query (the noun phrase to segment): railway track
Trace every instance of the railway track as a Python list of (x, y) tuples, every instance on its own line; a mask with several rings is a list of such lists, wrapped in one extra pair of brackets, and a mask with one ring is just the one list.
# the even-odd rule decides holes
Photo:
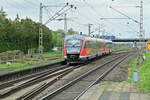
[(41, 84), (36, 87), (32, 90), (23, 95), (16, 99), (19, 100), (30, 100), (31, 99), (44, 90), (48, 87), (55, 83), (55, 82), (64, 76), (74, 70), (71, 68), (69, 69), (68, 69), (60, 73), (56, 73), (59, 75), (50, 81), (48, 82), (44, 82), (41, 86)]
[(114, 59), (103, 64), (98, 66), (92, 70), (89, 71), (82, 75), (78, 77), (66, 84), (59, 88), (47, 95), (41, 98), (40, 100), (78, 100), (82, 94), (83, 94), (92, 86), (102, 79), (113, 69), (125, 59), (130, 55), (125, 54), (125, 55), (120, 56), (115, 58)]
[(54, 77), (54, 79), (49, 82), (46, 82), (45, 87), (50, 85), (56, 81), (60, 78), (64, 76), (70, 72), (74, 70), (73, 69), (76, 67), (65, 65), (64, 66), (57, 68), (42, 72), (31, 75), (33, 76), (26, 77), (11, 81), (4, 83), (0, 85), (1, 90), (0, 91), (0, 98), (4, 98), (9, 96), (10, 95), (14, 94), (14, 93), (19, 91), (25, 88), (29, 87), (33, 85), (41, 82)]
[(26, 76), (32, 75), (32, 74), (41, 72), (47, 70), (57, 67), (64, 65), (64, 61), (60, 61), (62, 62), (58, 62), (50, 64), (48, 64), (43, 66), (35, 67), (37, 68), (28, 69), (20, 71), (10, 73), (2, 75), (0, 75), (0, 84), (4, 82), (5, 82), (17, 79), (18, 78), (20, 78)]
[[(61, 81), (62, 76), (58, 76), (58, 79), (57, 77), (48, 83), (43, 83), (43, 84), (38, 86), (31, 90), (31, 92), (27, 92), (27, 93), (16, 99), (19, 100), (29, 100), (33, 98), (38, 94), (44, 90), (45, 89), (52, 85), (53, 82), (53, 84), (58, 81), (59, 78)], [(81, 65), (77, 67), (76, 65), (74, 69), (76, 69), (82, 66), (82, 65)], [(64, 74), (66, 75), (65, 72)], [(67, 72), (67, 74), (68, 74), (68, 73)]]
[[(59, 62), (51, 64), (46, 65), (31, 69), (28, 69), (20, 71), (7, 74), (3, 75), (0, 75), (0, 88), (1, 90), (1, 85), (4, 81), (5, 82), (13, 80), (20, 79), (22, 77), (23, 80), (23, 77), (27, 76), (26, 77), (32, 76), (32, 74), (40, 73), (41, 72), (47, 70), (52, 69), (56, 67), (58, 67), (64, 65), (65, 62), (63, 61), (60, 62)], [(127, 52), (130, 52), (128, 51), (115, 51), (111, 54), (114, 55), (119, 54)]]
[(48, 70), (37, 73), (34, 73), (30, 75), (30, 74), (26, 76), (18, 78), (18, 79), (13, 80), (1, 83), (0, 85), (0, 89), (5, 89), (3, 88), (9, 87), (15, 84), (16, 83), (30, 79), (38, 76), (39, 77), (41, 77), (45, 75), (50, 74), (56, 71), (59, 71), (60, 70), (68, 67), (68, 65), (64, 65), (64, 66), (54, 68), (48, 69)]
[[(72, 72), (76, 69), (77, 69), (85, 65), (72, 66), (64, 65), (62, 66), (54, 68), (56, 67), (51, 68), (53, 69), (49, 69), (46, 71), (44, 71), (23, 77), (22, 77), (18, 79), (6, 82), (0, 84), (0, 98), (6, 100), (10, 100), (6, 98), (9, 97), (11, 98), (11, 96), (16, 95), (17, 92), (21, 92), (21, 91), (25, 90), (27, 91), (22, 93), (16, 98), (15, 96), (15, 99), (20, 100), (30, 100), (37, 96), (39, 94), (43, 92), (46, 88), (50, 87), (58, 81), (60, 80), (67, 75)], [(122, 55), (122, 53), (118, 53), (118, 55), (113, 55), (113, 53), (110, 57), (108, 56), (104, 57), (103, 59), (104, 61), (108, 59), (109, 58), (113, 59), (119, 55)], [(30, 88), (28, 87), (32, 87), (32, 89)], [(93, 62), (96, 60), (92, 61)], [(86, 65), (89, 63), (85, 64)], [(12, 100), (14, 100), (13, 98)]]

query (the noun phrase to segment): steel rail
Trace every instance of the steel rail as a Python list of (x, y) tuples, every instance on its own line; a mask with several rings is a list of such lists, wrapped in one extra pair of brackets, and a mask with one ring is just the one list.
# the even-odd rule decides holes
[[(89, 71), (82, 75), (70, 82), (64, 85), (51, 93), (41, 98), (40, 100), (50, 100), (48, 99), (52, 98), (61, 92), (70, 87), (74, 84), (79, 81), (93, 72), (102, 67), (118, 59), (122, 57), (122, 56), (118, 56), (120, 57), (116, 57), (116, 58), (101, 65), (96, 68), (94, 68), (94, 69)], [(124, 56), (126, 55), (122, 55)]]
[(16, 92), (24, 88), (28, 87), (37, 83), (45, 80), (53, 77), (64, 73), (68, 71), (69, 70), (71, 69), (66, 68), (68, 69), (59, 72), (48, 74), (46, 74), (46, 76), (43, 75), (36, 77), (33, 79), (19, 85), (14, 87), (12, 87), (12, 89), (6, 91), (5, 93), (5, 89), (3, 93), (1, 89), (0, 99), (1, 98), (3, 98), (8, 96), (14, 93), (15, 92)]
[(118, 65), (128, 57), (130, 55), (127, 55), (119, 61), (114, 64), (107, 70), (101, 75), (88, 87), (77, 96), (74, 100), (78, 100), (84, 93), (94, 85), (101, 80), (107, 75), (110, 73), (108, 72), (110, 72)]
[(12, 80), (17, 79), (19, 76), (19, 78), (23, 76), (30, 75), (28, 74), (32, 75), (31, 74), (43, 71), (47, 69), (52, 69), (50, 68), (58, 67), (64, 64), (64, 61), (60, 61), (62, 62), (58, 62), (50, 64), (44, 65), (37, 67), (35, 67), (31, 69), (26, 69), (19, 71), (5, 74), (1, 75), (0, 76), (0, 81), (1, 83)]
[[(63, 69), (64, 68), (68, 67), (68, 65), (65, 65), (61, 67), (58, 67), (53, 69), (53, 68), (48, 70), (48, 71), (42, 71), (42, 72), (35, 73), (30, 75), (25, 76), (18, 79), (13, 80), (6, 82), (0, 84), (0, 89), (4, 89), (4, 88), (7, 88), (13, 86), (14, 84), (35, 77), (39, 76), (40, 77), (41, 76), (42, 77), (42, 75), (50, 74), (56, 71)], [(87, 64), (91, 62), (87, 62)], [(94, 61), (95, 59), (91, 60)], [(39, 76), (39, 75), (41, 75)]]
[[(43, 72), (44, 74), (34, 78), (33, 79), (28, 81), (27, 83), (24, 83), (18, 86), (18, 87), (6, 92), (3, 94), (2, 94), (0, 98), (3, 97), (5, 97), (11, 94), (12, 93), (24, 88), (26, 88), (26, 87), (31, 85), (32, 83), (32, 85), (36, 83), (37, 82), (38, 82), (48, 79), (46, 78), (50, 78), (56, 75), (62, 74), (63, 77), (63, 73), (66, 74), (71, 72), (68, 70), (66, 71), (65, 71), (58, 73), (60, 72), (56, 73), (55, 73), (49, 76), (43, 76), (51, 73), (48, 73), (52, 71), (45, 71)], [(39, 91), (42, 91), (47, 87), (51, 85), (56, 82), (59, 78), (54, 79), (52, 82), (42, 84), (40, 88), (40, 84), (38, 89), (38, 87), (36, 87), (34, 91), (34, 88), (33, 91), (27, 93), (26, 96), (22, 96), (18, 98), (18, 100), (22, 100), (19, 98), (28, 98), (26, 99), (31, 98), (32, 98), (39, 93), (41, 92)], [(52, 72), (58, 71), (58, 69), (60, 70), (68, 66), (63, 66), (63, 67), (56, 69), (55, 68)], [(16, 80), (11, 82), (14, 84), (16, 82), (14, 81), (18, 82)], [(76, 66), (75, 68), (78, 68), (79, 66), (78, 67)], [(39, 75), (38, 72), (37, 74)], [(45, 72), (47, 73), (44, 73)], [(61, 75), (60, 76), (61, 78)], [(39, 79), (40, 78), (42, 79)]]
[(63, 66), (54, 68), (44, 71), (37, 73), (36, 73), (22, 77), (21, 78), (10, 81), (6, 82), (0, 84), (0, 89), (2, 89), (7, 88), (12, 86), (16, 83), (26, 80), (31, 78), (39, 76), (37, 77), (41, 77), (45, 75), (50, 74), (56, 71), (62, 70), (63, 68), (67, 68), (68, 66), (69, 65), (65, 65)]
[(18, 99), (17, 97), (17, 100), (29, 100), (33, 98), (47, 88), (56, 82), (61, 78), (73, 71), (73, 67), (72, 69), (66, 71), (60, 75), (55, 78), (51, 81), (47, 83), (43, 83), (43, 84), (38, 86), (32, 90), (28, 92), (22, 96), (21, 95)]

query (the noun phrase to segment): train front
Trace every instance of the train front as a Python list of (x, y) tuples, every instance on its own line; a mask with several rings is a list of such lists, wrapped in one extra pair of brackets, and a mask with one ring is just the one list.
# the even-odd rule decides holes
[(64, 47), (64, 56), (65, 60), (69, 63), (80, 63), (80, 53), (82, 46), (84, 37), (80, 35), (70, 35), (65, 38)]

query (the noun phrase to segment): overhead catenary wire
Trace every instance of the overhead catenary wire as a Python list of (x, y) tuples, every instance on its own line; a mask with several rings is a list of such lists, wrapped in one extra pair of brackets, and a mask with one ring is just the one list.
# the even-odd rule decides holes
[(50, 19), (49, 21), (44, 24), (45, 25), (51, 21), (55, 20), (56, 18), (62, 15), (69, 10), (71, 9), (69, 8), (67, 9), (63, 12), (58, 14)]
[[(96, 14), (100, 16), (101, 16), (103, 15), (99, 14), (100, 13), (96, 11), (94, 7), (89, 4), (84, 0), (83, 0), (95, 13)], [(140, 23), (139, 22), (128, 16), (125, 16), (128, 18), (136, 22), (136, 23)], [(109, 21), (111, 20), (103, 20), (106, 21), (114, 26), (114, 24), (111, 22)], [(116, 25), (115, 24), (116, 28), (120, 30), (122, 28), (117, 28), (121, 26), (120, 25)]]
[[(100, 18), (103, 18), (103, 15), (99, 14), (99, 12), (97, 12), (93, 6), (89, 4), (84, 0), (82, 1), (90, 8), (92, 8), (90, 9), (94, 11), (92, 12), (96, 12), (95, 13), (98, 17), (100, 22)], [(110, 24), (111, 24), (117, 28), (117, 31), (119, 29), (120, 31), (121, 28), (121, 26), (119, 25), (115, 25), (111, 22), (108, 20), (102, 20), (104, 21)], [(120, 28), (118, 28), (119, 26)]]
[(138, 33), (140, 33), (131, 27), (132, 26), (127, 25), (126, 25), (129, 29), (130, 30), (134, 32)]
[[(89, 18), (86, 16), (83, 17), (89, 20), (90, 19), (91, 23), (93, 23), (99, 24), (98, 21), (94, 21), (94, 22)], [(48, 20), (51, 21), (55, 19), (55, 18), (59, 16), (54, 15), (55, 16), (51, 17), (51, 19)], [(79, 15), (84, 15), (79, 12), (81, 11), (77, 10), (78, 12), (79, 13), (81, 14)], [(94, 9), (93, 6), (92, 9)], [(81, 26), (81, 23), (80, 24)], [(83, 26), (84, 26), (84, 25), (83, 24)]]
[[(7, 7), (8, 5), (13, 7), (14, 8), (18, 7), (18, 5), (22, 4), (20, 3), (15, 1), (11, 2), (7, 0), (2, 0), (5, 4), (6, 2)], [(22, 5), (22, 8), (27, 9), (29, 7)], [(19, 8), (19, 10), (20, 10), (20, 9)]]
[(52, 15), (46, 7), (44, 7), (44, 9), (47, 13), (48, 17), (51, 17)]
[(122, 15), (128, 18), (129, 19), (130, 19), (139, 24), (139, 23), (141, 23), (136, 20), (126, 15), (120, 11), (110, 6), (110, 8)]
[(30, 1), (28, 0), (23, 0), (26, 2), (30, 4), (32, 4), (32, 6), (34, 6), (38, 7), (39, 5), (36, 3), (31, 2), (31, 0)]
[[(80, 12), (77, 8), (77, 13), (83, 17), (83, 18), (87, 19), (90, 23), (97, 24), (98, 24), (98, 21), (96, 21), (91, 18), (90, 18), (87, 16), (81, 13)], [(81, 18), (81, 17), (80, 16), (80, 18)]]
[[(78, 22), (74, 20), (73, 22), (77, 23), (78, 25), (86, 27), (89, 26), (89, 23), (93, 24), (93, 25), (99, 25), (100, 24), (99, 21), (96, 20), (88, 16), (87, 16), (82, 13), (81, 12), (79, 9), (77, 11), (78, 14), (83, 17), (82, 18), (84, 18), (86, 19), (89, 21), (87, 24), (83, 24), (81, 22)], [(81, 18), (81, 17), (80, 17)], [(99, 20), (99, 19), (98, 20)]]
[(77, 21), (73, 20), (70, 20), (73, 22), (79, 25), (86, 27), (89, 25), (87, 24), (83, 24)]
[(99, 16), (97, 17), (95, 17), (96, 19), (97, 20), (93, 22), (99, 23), (100, 19), (99, 21), (99, 17), (100, 16), (102, 16), (98, 14), (98, 13), (95, 9), (94, 7), (89, 4), (84, 0), (83, 1), (83, 3), (88, 7), (94, 12), (96, 16)]
[[(51, 20), (55, 19), (55, 18), (60, 16), (60, 14), (59, 13), (65, 9), (68, 5), (68, 3), (63, 7), (50, 18), (46, 21), (44, 25), (45, 25), (51, 21)], [(66, 10), (67, 12), (70, 8)]]

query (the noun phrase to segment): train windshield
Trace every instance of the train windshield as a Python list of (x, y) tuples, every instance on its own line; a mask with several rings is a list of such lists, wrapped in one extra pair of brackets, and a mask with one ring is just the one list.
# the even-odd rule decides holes
[(76, 39), (70, 39), (66, 41), (66, 46), (69, 47), (81, 47), (82, 45), (82, 40)]

